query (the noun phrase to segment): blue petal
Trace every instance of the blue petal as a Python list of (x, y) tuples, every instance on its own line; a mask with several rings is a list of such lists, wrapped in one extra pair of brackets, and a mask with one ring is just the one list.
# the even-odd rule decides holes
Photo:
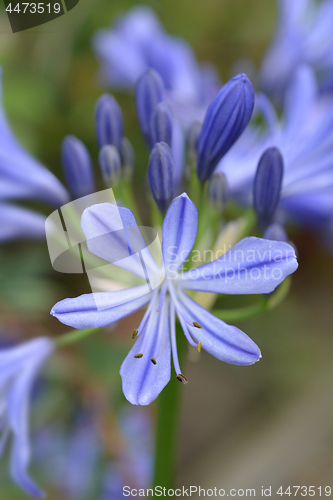
[(0, 218), (1, 222), (0, 229), (0, 242), (2, 242), (14, 239), (45, 239), (45, 216), (27, 209), (3, 203), (0, 206)]
[[(0, 190), (0, 199), (29, 199), (40, 200), (55, 206), (59, 206), (69, 201), (69, 196), (67, 191), (57, 178), (23, 149), (13, 134), (9, 126), (1, 103), (2, 97), (2, 84), (0, 80), (0, 178), (1, 176)], [(3, 75), (0, 67), (0, 79)]]
[(236, 327), (228, 325), (214, 316), (184, 293), (180, 293), (179, 296), (180, 301), (185, 310), (186, 314), (193, 320), (197, 322), (204, 328), (200, 329), (193, 327), (191, 329), (191, 335), (196, 342), (201, 342), (202, 348), (218, 359), (232, 364), (243, 365), (247, 365), (255, 363), (261, 356), (258, 346), (243, 332)]
[(26, 344), (30, 349), (33, 348), (34, 352), (14, 380), (7, 394), (7, 403), (9, 424), (13, 433), (13, 442), (11, 458), (11, 474), (14, 481), (18, 484), (29, 494), (37, 498), (44, 498), (44, 494), (28, 475), (27, 469), (29, 464), (30, 458), (29, 428), (28, 421), (29, 403), (32, 387), (39, 370), (46, 359), (53, 352), (53, 344), (50, 339), (42, 337)]
[[(120, 374), (122, 378), (124, 395), (131, 404), (138, 405), (147, 405), (154, 401), (169, 381), (171, 376), (171, 357), (170, 330), (168, 314), (168, 303), (166, 299), (159, 314), (154, 307), (145, 330), (139, 337), (123, 363), (120, 370)], [(142, 358), (134, 358), (134, 355), (142, 353), (142, 343), (146, 343)], [(156, 359), (156, 364), (152, 363), (151, 358)]]
[(196, 238), (198, 222), (198, 213), (195, 206), (185, 192), (174, 200), (170, 206), (164, 220), (163, 226), (162, 245), (163, 260), (166, 272), (168, 274), (178, 271), (186, 260), (192, 249)]
[(226, 253), (214, 261), (179, 275), (179, 286), (184, 289), (225, 294), (249, 294), (270, 293), (290, 274), (294, 272), (298, 266), (294, 248), (284, 242), (271, 241), (253, 237), (247, 237), (242, 240)]
[[(129, 315), (145, 306), (150, 301), (152, 294), (147, 292), (146, 284), (140, 286), (115, 292), (97, 292), (93, 294), (88, 294), (82, 295), (76, 298), (65, 299), (57, 303), (51, 311), (51, 315), (56, 317), (60, 321), (65, 324), (79, 329), (88, 328), (97, 328), (111, 324)], [(107, 308), (103, 308), (102, 303), (105, 307), (110, 306)]]
[(288, 87), (286, 94), (284, 107), (285, 115), (285, 133), (292, 136), (299, 133), (299, 129), (302, 128), (308, 119), (308, 113), (318, 97), (319, 92), (314, 71), (308, 66), (300, 66), (295, 74)]

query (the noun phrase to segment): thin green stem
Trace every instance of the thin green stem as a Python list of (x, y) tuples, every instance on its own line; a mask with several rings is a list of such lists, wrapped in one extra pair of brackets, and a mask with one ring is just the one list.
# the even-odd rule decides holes
[[(169, 489), (174, 486), (176, 467), (176, 451), (178, 434), (180, 393), (184, 386), (174, 376), (169, 383), (158, 397), (158, 414), (156, 434), (155, 474), (154, 475), (154, 486), (161, 486)], [(186, 349), (187, 343), (186, 339), (179, 324), (177, 324), (177, 339), (178, 355), (181, 363)]]
[(58, 337), (54, 342), (57, 348), (58, 347), (62, 347), (70, 344), (75, 343), (95, 333), (100, 330), (102, 329), (100, 328), (92, 328), (90, 329), (86, 329), (74, 330), (66, 333)]
[(264, 311), (268, 308), (267, 303), (268, 305), (268, 299), (263, 299), (255, 304), (241, 308), (229, 309), (213, 310), (212, 314), (218, 318), (224, 321), (233, 321), (246, 319), (255, 316), (260, 313)]
[(285, 298), (288, 294), (291, 284), (291, 278), (289, 275), (283, 282), (276, 290), (274, 293), (264, 296), (260, 301), (255, 304), (241, 308), (213, 310), (212, 314), (224, 321), (232, 321), (243, 320), (257, 315), (267, 310), (270, 310), (278, 306)]

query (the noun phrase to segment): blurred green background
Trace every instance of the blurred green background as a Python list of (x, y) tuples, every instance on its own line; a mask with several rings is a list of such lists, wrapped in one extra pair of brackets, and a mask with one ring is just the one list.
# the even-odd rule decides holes
[[(243, 488), (303, 484), (321, 486), (332, 485), (333, 445), (332, 423), (333, 285), (333, 258), (308, 233), (294, 233), (293, 237), (299, 252), (300, 267), (293, 279), (292, 290), (286, 301), (275, 310), (253, 319), (237, 323), (261, 348), (264, 358), (254, 366), (245, 368), (226, 365), (203, 353), (199, 362), (188, 362), (185, 372), (190, 382), (183, 390), (178, 453), (178, 484), (190, 486)], [(99, 28), (108, 26), (113, 18), (137, 3), (129, 0), (81, 0), (77, 7), (64, 16), (46, 25), (13, 35), (2, 4), (0, 14), (0, 59), (3, 70), (3, 102), (11, 124), (22, 144), (63, 180), (60, 164), (60, 146), (63, 136), (71, 132), (87, 143), (97, 167), (93, 116), (95, 101), (103, 91), (97, 76), (98, 65), (90, 46), (91, 35)], [(277, 3), (273, 0), (166, 0), (145, 2), (154, 8), (168, 32), (187, 38), (200, 61), (212, 61), (217, 67), (224, 82), (232, 75), (237, 61), (251, 61), (256, 70), (274, 31)], [(85, 278), (60, 276), (51, 269), (45, 244), (20, 243), (3, 246), (0, 252), (1, 272), (0, 311), (1, 329), (4, 334), (32, 336), (51, 332), (55, 335), (67, 329), (47, 315), (56, 300), (90, 291)], [(130, 332), (139, 320), (137, 316), (123, 321), (113, 333), (85, 341), (77, 350), (69, 350), (64, 357), (51, 363), (46, 373), (52, 387), (40, 419), (54, 424), (58, 419), (66, 421), (68, 413), (75, 412), (75, 401), (84, 399), (87, 393), (101, 393), (110, 412), (117, 412), (119, 408), (128, 405), (121, 393), (121, 384), (118, 370), (130, 344)], [(135, 147), (136, 159), (135, 175), (137, 200), (141, 198), (148, 156), (137, 126), (133, 96), (115, 93), (123, 109), (125, 120), (125, 133)], [(0, 500), (27, 498), (18, 489), (8, 485), (6, 463), (2, 458), (1, 467)], [(59, 492), (53, 489), (49, 498), (60, 499)], [(231, 298), (226, 307), (236, 305)], [(155, 413), (154, 405), (146, 412)], [(50, 491), (45, 479), (41, 483)]]

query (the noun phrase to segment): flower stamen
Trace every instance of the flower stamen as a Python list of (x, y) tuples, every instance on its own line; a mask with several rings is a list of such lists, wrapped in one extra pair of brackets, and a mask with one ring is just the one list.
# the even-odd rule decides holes
[(183, 375), (182, 374), (178, 374), (176, 377), (178, 381), (179, 381), (185, 385), (189, 382), (188, 381), (187, 378)]
[(200, 353), (201, 351), (202, 344), (200, 341), (197, 345), (197, 352)]
[(155, 365), (157, 364), (157, 360), (156, 362), (155, 358), (151, 358), (151, 362)]
[(138, 359), (143, 357), (143, 353), (139, 353), (140, 354), (133, 355), (135, 356), (133, 357)]

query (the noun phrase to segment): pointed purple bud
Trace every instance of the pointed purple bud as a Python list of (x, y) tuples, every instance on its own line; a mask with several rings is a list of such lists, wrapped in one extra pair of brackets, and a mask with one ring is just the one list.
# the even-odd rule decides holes
[(150, 184), (153, 196), (159, 209), (162, 213), (165, 213), (169, 206), (173, 198), (174, 192), (174, 167), (172, 151), (166, 143), (161, 142), (156, 144), (152, 150), (149, 160), (148, 171)]
[(260, 158), (255, 177), (253, 192), (253, 202), (258, 221), (258, 225), (261, 227), (266, 227), (271, 221), (279, 202), (283, 176), (284, 165), (282, 156), (279, 150), (275, 147), (271, 147), (266, 150)]
[(151, 142), (154, 145), (159, 142), (163, 142), (167, 144), (172, 148), (172, 135), (173, 129), (172, 116), (172, 112), (170, 107), (168, 103), (164, 102), (160, 102), (155, 108), (152, 114), (150, 122), (150, 126)]
[(109, 94), (104, 94), (97, 101), (95, 109), (95, 124), (98, 144), (100, 148), (107, 144), (115, 146), (118, 150), (120, 148), (123, 135), (123, 117), (121, 109), (115, 98)]
[(121, 167), (121, 162), (119, 153), (115, 146), (110, 145), (106, 145), (101, 148), (99, 155), (99, 164), (102, 177), (106, 187), (111, 187), (111, 188), (116, 186), (120, 177)]
[(211, 103), (206, 113), (201, 133), (198, 141), (197, 164), (197, 172), (199, 180), (203, 182), (207, 180), (213, 172), (218, 163), (239, 137), (247, 125), (251, 117), (254, 105), (254, 91), (251, 83), (245, 74), (240, 74), (229, 81), (222, 87)]
[(289, 242), (289, 239), (284, 227), (277, 223), (274, 223), (267, 227), (262, 238), (274, 241), (278, 241)]
[(125, 137), (123, 137), (120, 150), (121, 163), (122, 173), (122, 179), (126, 182), (130, 182), (133, 176), (135, 159), (134, 149), (130, 141)]
[(92, 161), (89, 153), (84, 143), (74, 136), (69, 134), (62, 142), (61, 155), (64, 173), (68, 187), (74, 199), (75, 198), (79, 198), (90, 194), (95, 191), (95, 185)]
[(191, 163), (191, 165), (195, 166), (197, 161), (197, 154), (198, 142), (199, 138), (202, 128), (202, 124), (199, 120), (194, 120), (191, 125), (187, 136), (187, 147), (189, 159)]
[(157, 105), (164, 100), (164, 84), (160, 75), (154, 69), (148, 69), (142, 74), (137, 83), (135, 93), (137, 114), (140, 127), (142, 133), (149, 148), (153, 147), (151, 139), (150, 129), (151, 117)]
[(212, 206), (217, 213), (221, 214), (228, 200), (229, 194), (228, 182), (224, 173), (220, 172), (218, 173), (213, 173), (209, 179), (207, 187), (207, 195), (210, 202)]

